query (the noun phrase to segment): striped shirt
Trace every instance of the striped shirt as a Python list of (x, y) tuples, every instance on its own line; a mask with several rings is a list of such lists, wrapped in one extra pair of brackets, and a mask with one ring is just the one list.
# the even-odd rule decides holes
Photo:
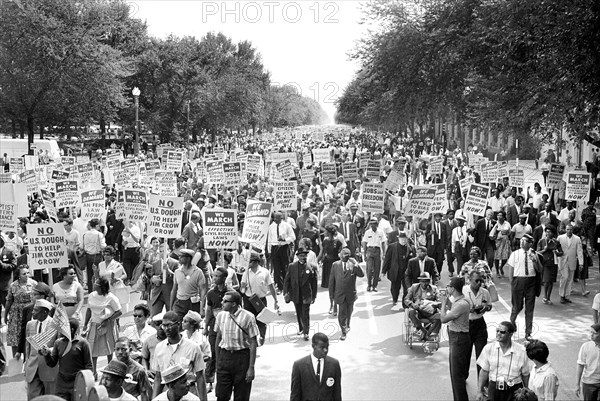
[[(221, 333), (221, 340), (218, 346), (226, 350), (231, 351), (246, 349), (250, 349), (250, 338), (254, 338), (258, 336), (259, 332), (254, 315), (240, 307), (236, 312), (232, 314), (226, 311), (222, 311), (217, 315), (214, 329), (217, 333)], [(243, 333), (242, 327), (246, 331)]]
[(169, 367), (179, 364), (185, 369), (189, 369), (188, 377), (191, 381), (195, 381), (195, 373), (205, 370), (205, 364), (202, 351), (199, 345), (182, 336), (180, 342), (176, 344), (170, 344), (166, 339), (157, 344), (154, 355), (155, 365), (157, 372), (162, 372)]

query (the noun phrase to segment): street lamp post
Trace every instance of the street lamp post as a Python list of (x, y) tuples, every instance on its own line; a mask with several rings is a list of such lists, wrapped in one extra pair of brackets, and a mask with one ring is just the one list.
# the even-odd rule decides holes
[(190, 112), (190, 102), (188, 99), (187, 104), (187, 114), (186, 133), (186, 144), (189, 148), (190, 139), (189, 138), (189, 126), (190, 122), (189, 118)]
[(139, 140), (140, 131), (139, 122), (139, 97), (141, 93), (138, 87), (134, 87), (132, 91), (132, 95), (134, 96), (135, 108), (135, 133), (134, 152), (135, 156), (139, 154), (140, 147)]

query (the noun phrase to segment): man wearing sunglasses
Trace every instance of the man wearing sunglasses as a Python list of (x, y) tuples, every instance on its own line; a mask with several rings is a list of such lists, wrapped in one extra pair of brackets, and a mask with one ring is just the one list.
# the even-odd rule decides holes
[(496, 329), (496, 341), (488, 344), (484, 347), (477, 363), (481, 368), (478, 384), (478, 392), (476, 400), (481, 401), (485, 400), (485, 388), (487, 387), (489, 401), (514, 399), (514, 393), (520, 388), (527, 387), (529, 382), (530, 373), (529, 360), (524, 346), (520, 344), (512, 342), (512, 337), (516, 329), (514, 324), (508, 321), (502, 321)]
[(159, 343), (156, 347), (154, 356), (155, 360), (155, 376), (153, 390), (153, 398), (156, 398), (163, 390), (163, 384), (161, 384), (161, 373), (170, 367), (179, 364), (189, 371), (188, 378), (190, 382), (195, 382), (197, 396), (203, 401), (206, 401), (207, 397), (204, 374), (205, 364), (202, 352), (199, 345), (191, 340), (181, 336), (180, 319), (178, 314), (172, 310), (164, 314), (162, 321), (161, 327), (165, 332), (167, 339)]
[[(480, 272), (473, 269), (469, 275), (469, 284), (463, 288), (463, 293), (470, 306), (469, 321), (469, 330), (470, 344), (468, 352), (468, 359), (470, 362), (473, 346), (475, 346), (476, 359), (478, 359), (484, 347), (487, 343), (488, 335), (487, 326), (483, 316), (485, 312), (490, 311), (492, 307), (491, 297), (487, 289), (481, 287), (484, 281)], [(478, 376), (481, 368), (477, 364), (477, 368)]]

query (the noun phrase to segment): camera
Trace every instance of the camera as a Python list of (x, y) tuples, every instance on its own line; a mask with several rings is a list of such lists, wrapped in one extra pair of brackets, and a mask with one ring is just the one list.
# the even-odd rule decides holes
[(439, 292), (441, 296), (446, 296), (447, 292), (445, 288), (444, 289), (440, 289)]
[(504, 380), (500, 380), (496, 382), (496, 389), (500, 391), (504, 391), (505, 389), (505, 384)]

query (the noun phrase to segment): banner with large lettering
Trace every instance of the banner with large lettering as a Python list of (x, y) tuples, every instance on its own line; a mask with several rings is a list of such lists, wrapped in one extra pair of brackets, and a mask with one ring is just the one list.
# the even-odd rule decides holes
[(203, 229), (204, 245), (205, 249), (228, 249), (233, 250), (237, 249), (237, 239), (238, 235), (237, 222), (237, 211), (232, 209), (213, 210), (206, 209), (202, 211), (204, 225)]
[(382, 213), (384, 210), (384, 184), (376, 182), (364, 182), (363, 187), (362, 208), (364, 212), (378, 213)]
[(485, 162), (481, 164), (481, 183), (496, 183), (498, 178), (498, 172), (496, 162), (492, 161), (490, 162)]
[(445, 215), (449, 207), (447, 200), (447, 195), (446, 184), (440, 183), (442, 184), (434, 184), (430, 186), (436, 189), (436, 193), (434, 198), (434, 202), (431, 209), (431, 213), (441, 213)]
[(282, 211), (296, 210), (297, 206), (297, 181), (273, 181), (274, 189), (274, 211), (284, 210)]
[(245, 180), (243, 176), (242, 166), (242, 162), (228, 162), (223, 164), (223, 183), (225, 187), (236, 186), (240, 185)]
[(40, 224), (27, 224), (27, 234), (29, 251), (28, 254), (28, 263), (31, 270), (38, 270), (46, 268), (59, 268), (68, 266), (68, 259), (64, 227), (62, 223), (42, 223)]
[(346, 162), (342, 163), (342, 173), (345, 182), (353, 181), (359, 178), (358, 170), (355, 162)]
[(590, 173), (573, 172), (569, 172), (566, 176), (566, 193), (565, 197), (567, 201), (587, 201), (590, 195), (591, 175)]
[(470, 185), (465, 202), (464, 207), (464, 211), (480, 216), (484, 216), (490, 192), (490, 186), (484, 185), (474, 183)]
[(282, 161), (274, 164), (276, 170), (283, 179), (290, 179), (295, 176), (294, 169), (292, 163), (288, 160), (284, 160)]
[(333, 181), (337, 181), (337, 177), (336, 164), (334, 163), (322, 163), (321, 166), (322, 181), (326, 183), (332, 182)]
[(509, 185), (513, 187), (523, 187), (524, 183), (524, 170), (521, 168), (513, 168), (509, 169)]
[(177, 184), (177, 176), (171, 171), (155, 171), (154, 176), (155, 183), (154, 190), (158, 195), (168, 197), (177, 197), (178, 193)]
[(150, 213), (148, 221), (147, 235), (150, 237), (170, 238), (180, 238), (182, 230), (182, 218), (184, 199), (180, 197), (172, 197), (152, 194), (149, 198), (149, 203)]
[(147, 191), (139, 190), (126, 189), (122, 191), (124, 196), (123, 201), (124, 211), (125, 215), (123, 219), (133, 222), (145, 223), (148, 219), (149, 213), (149, 199)]
[(427, 218), (431, 212), (431, 209), (433, 205), (436, 193), (436, 188), (426, 187), (414, 187), (410, 197), (409, 202), (406, 208), (405, 216), (410, 216), (423, 218)]
[[(381, 167), (381, 161), (379, 160), (368, 160), (368, 161), (365, 172), (366, 178), (377, 181), (379, 180)], [(362, 160), (361, 162), (361, 168), (362, 166)]]
[(246, 210), (246, 215), (243, 228), (242, 237), (242, 241), (253, 245), (261, 250), (265, 248), (266, 241), (271, 217), (272, 203), (266, 202), (248, 200)]
[(88, 221), (95, 218), (100, 219), (104, 219), (106, 212), (105, 191), (102, 189), (95, 189), (89, 190), (81, 191), (81, 218), (86, 221)]
[(181, 172), (183, 167), (184, 155), (184, 151), (168, 151), (167, 154), (166, 170), (168, 171)]
[(14, 202), (6, 202), (2, 201), (0, 204), (0, 229), (3, 233), (10, 232), (16, 232), (17, 222), (18, 222), (17, 213), (17, 204)]

